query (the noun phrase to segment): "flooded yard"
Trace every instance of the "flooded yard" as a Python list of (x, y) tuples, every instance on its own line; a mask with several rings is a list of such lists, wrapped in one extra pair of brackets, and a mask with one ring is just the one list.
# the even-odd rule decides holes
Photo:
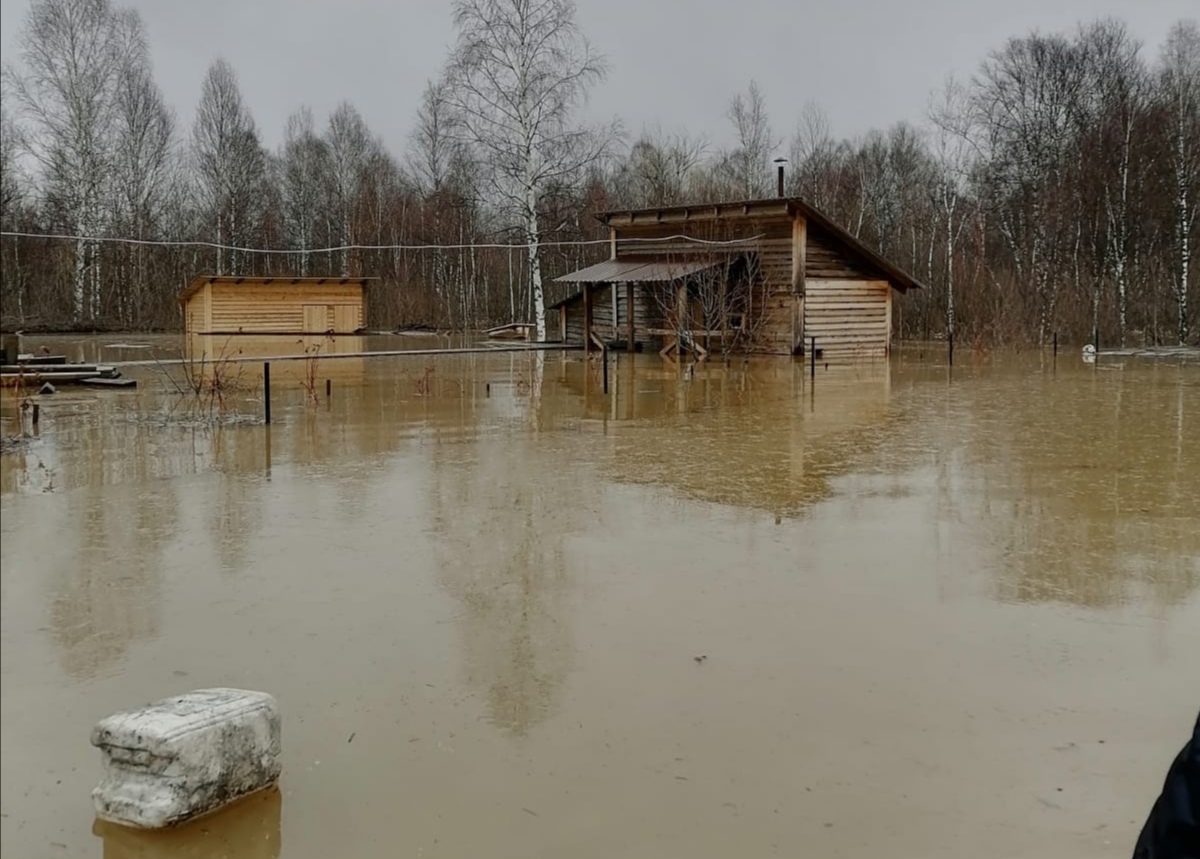
[[(1086, 366), (1076, 354), (961, 357), (951, 376), (939, 354), (905, 351), (887, 366), (835, 372), (781, 359), (714, 361), (681, 373), (655, 355), (619, 356), (604, 393), (601, 367), (576, 353), (508, 353), (296, 361), (272, 365), (273, 425), (261, 425), (261, 363), (244, 363), (220, 403), (179, 393), (181, 368), (154, 364), (170, 343), (130, 336), (31, 342), (83, 361), (152, 361), (124, 371), (140, 380), (137, 391), (62, 390), (41, 400), (39, 435), (0, 459), (2, 854), (6, 857), (604, 857), (1126, 857), (1200, 703), (1200, 365), (1124, 357)], [(89, 729), (107, 713), (207, 685), (261, 689), (277, 696), (284, 716), (281, 789), (162, 838), (93, 823), (90, 794), (101, 772)], [(18, 402), (3, 391), (3, 435), (18, 429)], [(350, 351), (395, 348), (398, 338), (360, 338)], [(301, 344), (279, 342), (244, 354), (279, 356)]]

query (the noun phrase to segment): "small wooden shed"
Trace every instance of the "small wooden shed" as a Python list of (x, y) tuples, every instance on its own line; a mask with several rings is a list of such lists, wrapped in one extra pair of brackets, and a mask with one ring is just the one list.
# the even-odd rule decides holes
[(372, 278), (303, 277), (249, 277), (204, 275), (194, 278), (178, 297), (184, 311), (185, 334), (350, 334), (363, 329), (366, 319), (366, 288)]
[(610, 231), (610, 259), (556, 279), (560, 282), (580, 285), (580, 290), (557, 304), (560, 339), (592, 349), (613, 345), (630, 349), (646, 346), (702, 353), (715, 349), (803, 355), (814, 341), (822, 358), (834, 361), (882, 360), (889, 353), (893, 295), (922, 286), (916, 279), (888, 261), (800, 197), (767, 199), (606, 212), (598, 216)]

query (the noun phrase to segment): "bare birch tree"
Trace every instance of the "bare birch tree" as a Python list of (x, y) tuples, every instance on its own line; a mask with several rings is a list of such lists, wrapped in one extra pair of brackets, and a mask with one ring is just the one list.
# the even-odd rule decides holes
[[(175, 118), (154, 81), (140, 22), (135, 13), (126, 19), (128, 47), (123, 53), (123, 63), (117, 79), (113, 103), (115, 125), (113, 132), (111, 190), (108, 194), (113, 204), (113, 231), (145, 241), (156, 233), (168, 186), (173, 177)], [(128, 249), (132, 258), (128, 270), (118, 286), (118, 313), (124, 324), (133, 325), (150, 286), (146, 247), (139, 245)]]
[(102, 226), (102, 195), (110, 174), (114, 90), (123, 61), (127, 22), (104, 0), (36, 0), (31, 4), (21, 38), (22, 73), (14, 75), (16, 95), (31, 123), (30, 151), (45, 173), (49, 192), (58, 203), (65, 229), (77, 235), (72, 298), (72, 314), (74, 321), (95, 317), (99, 309), (98, 246), (86, 238), (100, 233)]
[[(265, 161), (255, 124), (242, 99), (235, 72), (226, 60), (218, 59), (210, 67), (206, 75), (192, 133), (192, 147), (202, 201), (215, 228), (215, 240), (218, 245), (238, 245), (248, 240), (258, 191), (264, 177)], [(228, 270), (240, 274), (242, 262), (237, 254), (230, 252)], [(218, 248), (216, 259), (217, 274), (226, 274), (225, 254)]]
[(1179, 22), (1172, 28), (1162, 49), (1159, 88), (1159, 97), (1168, 117), (1168, 148), (1174, 211), (1174, 274), (1172, 287), (1176, 298), (1178, 318), (1177, 336), (1180, 345), (1186, 342), (1190, 332), (1188, 295), (1190, 286), (1192, 235), (1196, 225), (1200, 194), (1200, 28), (1194, 20)]
[[(372, 137), (362, 116), (352, 104), (343, 100), (331, 114), (325, 140), (328, 153), (330, 191), (336, 219), (334, 239), (336, 244), (344, 246), (355, 243), (354, 216), (364, 172), (374, 148)], [(350, 252), (344, 247), (340, 254), (340, 274), (350, 276)]]
[(605, 61), (594, 52), (577, 27), (574, 4), (568, 0), (455, 0), (453, 15), (459, 35), (447, 70), (448, 98), (458, 113), (467, 140), (480, 149), (481, 159), (491, 167), (491, 183), (502, 205), (517, 215), (523, 225), (538, 340), (547, 338), (540, 246), (539, 206), (547, 186), (567, 182), (606, 151), (613, 136), (612, 130), (576, 124), (574, 114), (586, 98), (591, 85), (605, 77)]
[(280, 165), (281, 172), (283, 219), (286, 234), (293, 247), (299, 249), (300, 275), (308, 276), (310, 265), (310, 249), (314, 246), (317, 223), (327, 179), (329, 161), (327, 144), (316, 134), (312, 112), (308, 107), (303, 107), (289, 116), (286, 125)]
[(968, 97), (966, 91), (958, 81), (948, 78), (940, 92), (931, 99), (929, 115), (933, 128), (932, 139), (932, 153), (936, 166), (936, 178), (932, 187), (934, 201), (944, 233), (944, 279), (946, 294), (946, 323), (948, 336), (953, 337), (955, 329), (955, 314), (954, 295), (955, 279), (954, 260), (958, 242), (966, 221), (962, 213), (966, 203), (973, 158)]

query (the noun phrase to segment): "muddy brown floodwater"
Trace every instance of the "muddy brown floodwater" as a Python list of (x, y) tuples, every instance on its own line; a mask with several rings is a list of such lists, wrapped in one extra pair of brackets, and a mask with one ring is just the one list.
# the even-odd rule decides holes
[[(498, 354), (320, 361), (273, 365), (274, 425), (259, 425), (259, 364), (244, 365), (238, 388), (216, 405), (171, 393), (162, 367), (136, 367), (137, 392), (66, 389), (41, 401), (40, 436), (0, 458), (2, 666), (2, 850), (5, 859), (52, 857), (650, 857), (1125, 857), (1200, 704), (1200, 366), (1187, 363), (1041, 356), (962, 357), (950, 380), (938, 355), (907, 350), (886, 367), (838, 373), (783, 360), (713, 362), (681, 376), (655, 356), (620, 357), (604, 395), (599, 369), (576, 354)], [(89, 793), (101, 774), (88, 730), (108, 712), (214, 684), (272, 691), (285, 714), (281, 789), (161, 838), (93, 823)], [(77, 358), (132, 360), (169, 352), (164, 342), (129, 336), (48, 342)], [(17, 431), (15, 400), (4, 392), (3, 434)], [(283, 343), (245, 347), (244, 354), (282, 354)]]

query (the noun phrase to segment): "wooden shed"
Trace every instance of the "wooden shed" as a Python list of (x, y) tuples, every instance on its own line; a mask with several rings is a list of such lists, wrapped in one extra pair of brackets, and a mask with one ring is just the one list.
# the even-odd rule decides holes
[(186, 334), (349, 334), (363, 329), (366, 318), (366, 288), (372, 278), (275, 277), (197, 276), (180, 294), (179, 300), (183, 308)]
[(580, 285), (580, 290), (557, 304), (560, 340), (590, 349), (616, 346), (630, 349), (646, 347), (706, 354), (714, 349), (803, 355), (813, 342), (822, 359), (845, 362), (884, 359), (889, 352), (893, 295), (922, 285), (802, 199), (794, 197), (607, 212), (597, 216), (610, 228), (610, 259), (559, 278), (558, 282)]

